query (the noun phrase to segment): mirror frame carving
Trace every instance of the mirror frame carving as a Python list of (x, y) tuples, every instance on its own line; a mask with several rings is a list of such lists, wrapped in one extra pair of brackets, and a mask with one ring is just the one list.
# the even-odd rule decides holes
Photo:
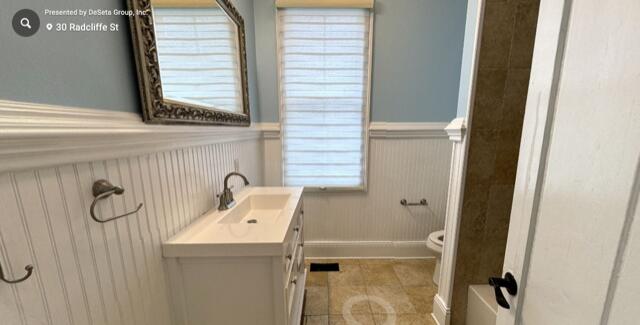
[(151, 0), (128, 0), (129, 9), (135, 12), (145, 12), (145, 15), (130, 15), (130, 27), (138, 79), (138, 86), (142, 103), (143, 120), (147, 123), (156, 124), (188, 124), (211, 125), (244, 126), (250, 126), (250, 116), (246, 51), (244, 22), (242, 16), (228, 0), (215, 0), (237, 26), (243, 107), (243, 113), (237, 113), (164, 99), (163, 96), (152, 11)]

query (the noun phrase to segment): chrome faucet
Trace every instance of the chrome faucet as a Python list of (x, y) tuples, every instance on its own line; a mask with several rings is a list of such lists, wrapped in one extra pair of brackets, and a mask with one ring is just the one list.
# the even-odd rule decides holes
[(219, 195), (220, 201), (218, 208), (221, 211), (226, 210), (234, 206), (236, 202), (235, 201), (231, 189), (228, 185), (228, 181), (231, 176), (237, 176), (241, 177), (244, 181), (244, 185), (249, 185), (249, 182), (245, 176), (237, 172), (231, 172), (225, 176), (224, 181), (224, 187), (223, 192)]

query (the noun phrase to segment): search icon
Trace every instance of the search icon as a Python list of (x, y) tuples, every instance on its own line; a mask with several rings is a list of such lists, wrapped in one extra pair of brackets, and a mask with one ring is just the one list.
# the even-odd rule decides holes
[(15, 32), (19, 35), (23, 37), (28, 37), (34, 35), (38, 31), (40, 24), (40, 20), (37, 14), (33, 10), (27, 9), (21, 9), (14, 14), (12, 21), (12, 26)]
[(25, 17), (20, 20), (20, 24), (23, 28), (24, 27), (31, 29), (32, 28), (30, 24), (29, 23), (29, 19)]

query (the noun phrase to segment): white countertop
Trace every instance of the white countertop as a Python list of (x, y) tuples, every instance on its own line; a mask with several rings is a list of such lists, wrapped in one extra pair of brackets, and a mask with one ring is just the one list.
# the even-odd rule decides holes
[[(236, 205), (228, 210), (220, 211), (215, 208), (206, 213), (184, 229), (163, 243), (163, 256), (168, 257), (243, 256), (274, 256), (282, 254), (284, 241), (296, 209), (302, 196), (303, 187), (247, 187), (238, 193), (234, 193)], [(244, 222), (232, 223), (223, 223), (222, 220), (231, 213), (252, 195), (290, 195), (279, 215), (270, 218), (272, 222), (260, 222), (252, 224)]]

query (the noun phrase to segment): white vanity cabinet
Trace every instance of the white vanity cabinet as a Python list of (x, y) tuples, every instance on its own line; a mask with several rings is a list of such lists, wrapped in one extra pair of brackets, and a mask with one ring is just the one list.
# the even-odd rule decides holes
[[(225, 212), (217, 211), (205, 216), (165, 243), (163, 248), (171, 289), (174, 324), (179, 325), (297, 325), (301, 323), (307, 269), (304, 263), (304, 216), (300, 188), (253, 188), (236, 199), (238, 203), (235, 207)], [(274, 209), (263, 209), (259, 200), (269, 199), (266, 189), (289, 189), (290, 194), (276, 222), (273, 218)], [(262, 196), (249, 204), (251, 209), (245, 211), (246, 217), (231, 216), (232, 211), (243, 204), (242, 200), (251, 200), (251, 195)], [(226, 214), (238, 221), (234, 223), (222, 222)], [(247, 218), (258, 221), (249, 224)], [(270, 216), (260, 220), (261, 215)]]

